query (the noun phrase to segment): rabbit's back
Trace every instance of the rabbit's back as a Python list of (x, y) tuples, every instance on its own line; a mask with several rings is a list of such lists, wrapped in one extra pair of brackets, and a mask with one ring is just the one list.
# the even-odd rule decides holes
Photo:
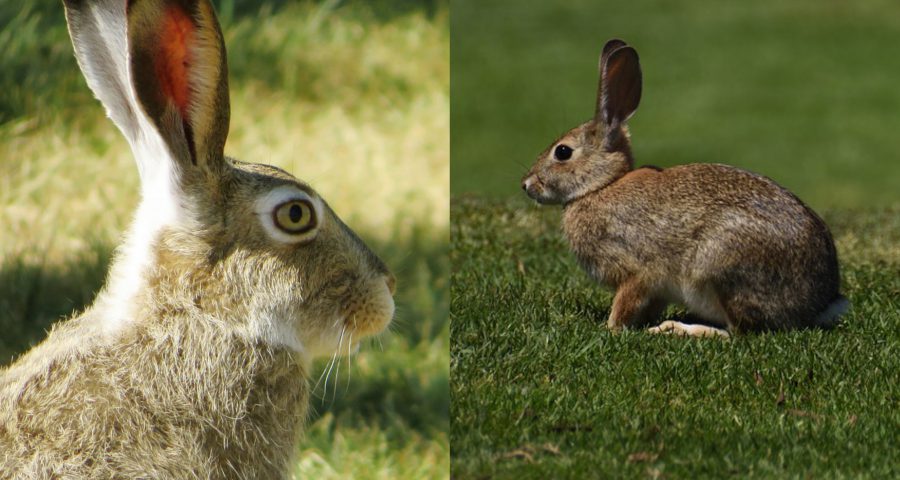
[(668, 292), (671, 300), (684, 301), (685, 292), (712, 288), (727, 311), (729, 303), (741, 302), (743, 311), (756, 310), (743, 329), (782, 328), (796, 323), (809, 324), (838, 294), (838, 266), (832, 238), (823, 221), (796, 197), (770, 179), (730, 166), (711, 164), (692, 164), (661, 170), (647, 168), (637, 169), (610, 185), (569, 204), (565, 210), (564, 229), (581, 264), (594, 277), (607, 285), (616, 286), (627, 278), (640, 277)]

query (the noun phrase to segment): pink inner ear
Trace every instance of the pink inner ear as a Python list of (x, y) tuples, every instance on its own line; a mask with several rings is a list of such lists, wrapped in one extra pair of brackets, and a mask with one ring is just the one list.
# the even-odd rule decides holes
[(190, 93), (188, 72), (191, 60), (189, 46), (193, 40), (195, 26), (188, 14), (176, 6), (171, 6), (164, 12), (159, 39), (159, 48), (156, 60), (156, 72), (163, 95), (169, 100), (175, 103), (183, 120), (188, 121), (188, 109)]

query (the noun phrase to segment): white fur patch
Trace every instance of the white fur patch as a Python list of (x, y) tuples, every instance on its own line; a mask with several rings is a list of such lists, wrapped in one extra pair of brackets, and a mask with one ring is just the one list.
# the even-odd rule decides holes
[(120, 249), (107, 281), (107, 287), (97, 302), (101, 304), (103, 331), (108, 334), (114, 334), (133, 321), (135, 316), (134, 307), (137, 295), (146, 286), (146, 272), (154, 265), (153, 246), (164, 228), (184, 223), (183, 207), (179, 203), (180, 193), (177, 188), (175, 165), (167, 146), (146, 117), (141, 114), (137, 117), (141, 133), (131, 136), (127, 135), (138, 164), (141, 179), (142, 199), (130, 228)]
[(703, 337), (718, 337), (729, 338), (730, 334), (725, 330), (704, 325), (694, 324), (687, 324), (675, 321), (665, 321), (658, 326), (647, 329), (649, 333), (658, 334), (670, 334), (686, 336)]
[[(275, 240), (285, 243), (297, 243), (312, 240), (325, 219), (323, 213), (323, 207), (320, 199), (293, 185), (283, 185), (273, 189), (266, 194), (258, 198), (254, 206), (254, 210), (268, 235)], [(309, 202), (313, 207), (317, 224), (311, 231), (301, 234), (290, 234), (280, 229), (275, 223), (273, 213), (277, 206), (294, 200), (301, 200)]]

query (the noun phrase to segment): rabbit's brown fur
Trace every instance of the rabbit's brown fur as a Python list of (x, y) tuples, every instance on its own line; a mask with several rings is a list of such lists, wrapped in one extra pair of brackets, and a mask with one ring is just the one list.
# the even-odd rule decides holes
[(522, 182), (527, 194), (542, 203), (563, 203), (563, 230), (581, 266), (600, 283), (617, 290), (607, 325), (613, 329), (657, 324), (663, 308), (670, 302), (683, 303), (695, 314), (714, 325), (735, 332), (830, 325), (847, 301), (840, 295), (837, 257), (831, 234), (822, 220), (795, 196), (768, 178), (725, 165), (697, 164), (668, 168), (634, 168), (629, 135), (624, 123), (636, 108), (640, 97), (640, 70), (636, 52), (621, 41), (610, 41), (601, 56), (601, 76), (596, 117), (565, 134), (542, 153)]

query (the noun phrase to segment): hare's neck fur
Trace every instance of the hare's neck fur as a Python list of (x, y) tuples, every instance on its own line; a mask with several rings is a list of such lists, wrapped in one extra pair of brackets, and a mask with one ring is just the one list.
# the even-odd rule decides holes
[(16, 365), (15, 382), (0, 387), (0, 444), (0, 471), (19, 473), (24, 477), (40, 476), (40, 465), (57, 465), (56, 476), (86, 478), (135, 477), (180, 478), (276, 478), (282, 475), (305, 420), (308, 397), (306, 373), (294, 352), (251, 341), (185, 315), (173, 315), (166, 324), (140, 323), (119, 337), (116, 342), (73, 351), (50, 362), (43, 361), (48, 348), (61, 338), (84, 334), (85, 319), (75, 319), (55, 329), (48, 340), (21, 359)]
[[(257, 296), (252, 292), (241, 292), (239, 282), (224, 282), (222, 272), (213, 272), (205, 262), (209, 253), (208, 246), (191, 240), (175, 239), (180, 231), (195, 231), (200, 227), (189, 225), (188, 215), (184, 215), (181, 206), (169, 201), (169, 195), (154, 196), (147, 193), (123, 245), (118, 251), (107, 281), (107, 286), (98, 296), (95, 309), (100, 333), (109, 340), (113, 339), (134, 327), (137, 321), (161, 321), (175, 312), (186, 312), (203, 321), (222, 324), (250, 339), (262, 340), (274, 346), (286, 347), (301, 355), (308, 366), (311, 361), (289, 319), (289, 312), (282, 311), (281, 305), (271, 301), (271, 297), (288, 298), (288, 295)], [(290, 288), (286, 283), (282, 288)]]
[(160, 237), (162, 229), (185, 221), (174, 190), (175, 185), (171, 178), (173, 174), (162, 164), (153, 172), (141, 172), (144, 186), (142, 200), (123, 244), (117, 252), (104, 289), (98, 296), (96, 303), (100, 305), (102, 329), (106, 335), (111, 336), (128, 327), (137, 316), (136, 308), (138, 295), (145, 290), (149, 271), (154, 266), (154, 247)]

